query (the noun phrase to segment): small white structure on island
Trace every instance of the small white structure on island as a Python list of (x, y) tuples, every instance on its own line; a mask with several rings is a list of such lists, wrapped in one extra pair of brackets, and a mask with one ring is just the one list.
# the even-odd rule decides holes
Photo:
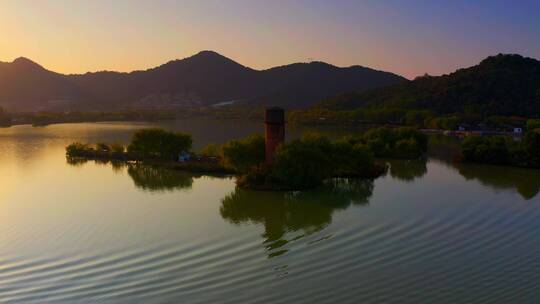
[(519, 127), (514, 127), (513, 130), (514, 134), (521, 134), (523, 133), (523, 129)]
[(184, 151), (182, 151), (178, 156), (178, 161), (181, 162), (186, 162), (190, 160), (191, 156), (188, 152)]

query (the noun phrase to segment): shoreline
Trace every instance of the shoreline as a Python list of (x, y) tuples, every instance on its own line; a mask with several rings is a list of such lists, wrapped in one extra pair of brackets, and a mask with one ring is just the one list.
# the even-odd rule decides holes
[(196, 173), (210, 173), (228, 175), (233, 175), (235, 172), (222, 166), (217, 159), (213, 161), (208, 158), (202, 158), (197, 160), (183, 161), (185, 162), (175, 161), (168, 161), (156, 159), (143, 159), (127, 153), (113, 152), (100, 152), (96, 151), (91, 153), (78, 153), (74, 155), (66, 155), (66, 159), (73, 162), (82, 161), (114, 162), (121, 162), (127, 164), (139, 164), (164, 168), (174, 170)]
[(477, 130), (465, 131), (452, 130), (436, 129), (418, 129), (422, 132), (428, 134), (432, 134), (443, 135), (453, 137), (457, 137), (480, 136), (499, 136), (520, 137), (524, 134), (518, 133), (506, 131), (492, 131), (488, 130), (484, 131)]
[[(210, 115), (200, 115), (202, 116), (186, 117), (181, 117), (166, 119), (114, 120), (102, 120), (61, 121), (39, 124), (34, 124), (28, 121), (20, 122), (15, 122), (10, 125), (0, 125), (0, 129), (7, 129), (11, 127), (19, 126), (44, 127), (52, 125), (71, 124), (98, 123), (150, 123), (171, 121), (198, 118), (204, 118), (230, 120), (253, 120), (253, 118), (233, 117), (214, 117)], [(523, 133), (518, 133), (507, 131), (485, 130), (470, 130), (466, 131), (437, 129), (417, 129), (421, 132), (427, 134), (442, 135), (450, 137), (488, 136), (502, 136), (519, 138), (523, 136)], [(361, 123), (324, 123), (320, 124), (308, 123), (295, 123), (304, 126), (317, 126), (350, 127), (366, 127), (366, 129), (384, 127), (396, 128), (403, 127), (409, 127), (405, 125), (387, 124)]]

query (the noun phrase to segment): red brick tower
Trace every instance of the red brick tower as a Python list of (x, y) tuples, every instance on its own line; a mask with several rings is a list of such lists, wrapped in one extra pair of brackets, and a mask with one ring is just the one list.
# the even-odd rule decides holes
[(277, 107), (272, 107), (265, 110), (265, 158), (267, 164), (271, 164), (274, 159), (274, 155), (277, 147), (285, 141), (285, 124), (284, 109)]

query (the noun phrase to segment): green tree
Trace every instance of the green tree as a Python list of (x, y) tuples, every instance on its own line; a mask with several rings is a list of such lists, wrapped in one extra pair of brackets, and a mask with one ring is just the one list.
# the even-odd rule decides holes
[(278, 183), (285, 185), (291, 188), (298, 189), (308, 188), (320, 185), (323, 181), (334, 173), (332, 158), (333, 147), (331, 142), (327, 138), (316, 136), (310, 136), (299, 140), (295, 140), (281, 146), (276, 150), (275, 161), (272, 170), (272, 177), (276, 179)]
[(506, 138), (500, 137), (466, 137), (461, 144), (461, 151), (465, 160), (468, 161), (503, 165), (509, 163), (509, 148), (510, 144)]
[(530, 157), (530, 166), (536, 167), (540, 167), (540, 128), (538, 128), (533, 130), (527, 131), (523, 139), (524, 145), (526, 151)]
[(420, 147), (417, 142), (413, 139), (401, 139), (396, 142), (394, 150), (394, 154), (399, 156), (399, 158), (403, 158), (410, 159), (418, 157), (422, 152), (420, 149)]
[(397, 128), (393, 129), (384, 127), (370, 130), (364, 134), (362, 140), (373, 152), (378, 157), (403, 158), (417, 158), (427, 151), (428, 139), (426, 135), (414, 128), (406, 127)]
[(540, 119), (529, 119), (531, 120), (527, 120), (526, 127), (527, 131), (528, 130), (540, 129)]
[(395, 129), (396, 135), (396, 140), (404, 139), (407, 140), (412, 140), (418, 145), (419, 153), (426, 152), (428, 148), (428, 136), (414, 128), (408, 127), (401, 127), (403, 128), (399, 128)]
[(200, 153), (201, 155), (206, 156), (220, 156), (220, 155), (222, 151), (221, 146), (216, 144), (209, 144), (203, 148)]
[(222, 150), (222, 161), (224, 166), (240, 173), (246, 173), (251, 167), (258, 166), (265, 160), (265, 145), (264, 138), (260, 135), (253, 135), (241, 140), (232, 140), (223, 145)]
[(377, 157), (386, 157), (390, 156), (392, 150), (392, 146), (395, 141), (395, 135), (390, 128), (378, 128), (367, 131), (364, 135), (363, 139), (368, 146), (373, 152)]
[(354, 143), (346, 138), (333, 143), (332, 162), (334, 166), (335, 175), (340, 176), (349, 176), (362, 175), (372, 171), (374, 164), (374, 159), (373, 152), (366, 145), (359, 143)]
[(190, 150), (192, 145), (192, 139), (190, 135), (182, 133), (176, 133), (170, 132), (160, 129), (142, 129), (135, 133), (129, 146), (128, 147), (128, 152), (147, 158), (171, 159), (175, 159), (180, 152)]

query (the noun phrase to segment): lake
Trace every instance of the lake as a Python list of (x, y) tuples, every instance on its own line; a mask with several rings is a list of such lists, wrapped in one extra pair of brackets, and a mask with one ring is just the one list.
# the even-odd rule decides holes
[[(127, 142), (135, 129), (152, 126), (184, 131), (193, 134), (195, 148), (262, 131), (261, 123), (249, 121), (193, 119), (160, 123), (104, 123), (51, 125), (46, 127), (16, 126), (0, 130), (0, 302), (15, 303), (422, 303), (538, 303), (540, 296), (540, 171), (477, 165), (454, 165), (441, 156), (452, 149), (452, 143), (440, 139), (428, 161), (392, 161), (388, 174), (373, 181), (341, 179), (330, 181), (323, 187), (305, 192), (259, 192), (236, 189), (234, 178), (203, 176), (146, 167), (94, 163), (67, 163), (63, 147), (72, 142)], [(342, 134), (348, 131), (333, 129), (328, 134)], [(307, 130), (293, 131), (293, 137)]]

